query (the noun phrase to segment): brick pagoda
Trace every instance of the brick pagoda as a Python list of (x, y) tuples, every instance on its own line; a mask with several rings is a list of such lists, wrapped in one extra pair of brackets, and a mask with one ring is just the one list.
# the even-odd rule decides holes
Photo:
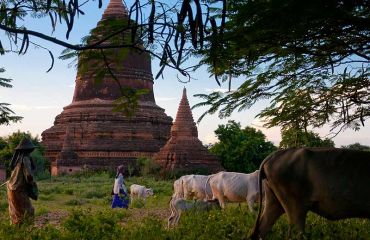
[(175, 121), (171, 129), (171, 137), (163, 148), (154, 157), (156, 162), (164, 169), (168, 171), (178, 171), (192, 173), (199, 171), (213, 173), (222, 170), (220, 163), (215, 155), (210, 154), (207, 149), (198, 138), (198, 133), (196, 125), (194, 121), (187, 97), (185, 88), (184, 87), (182, 96)]
[[(94, 76), (91, 71), (87, 74), (78, 69), (73, 99), (71, 104), (65, 107), (63, 111), (55, 119), (54, 126), (42, 132), (42, 139), (46, 149), (45, 155), (51, 162), (51, 169), (52, 175), (57, 175), (63, 172), (71, 173), (85, 168), (98, 169), (113, 168), (122, 164), (126, 166), (140, 156), (151, 157), (165, 144), (169, 137), (172, 119), (166, 115), (164, 109), (160, 108), (155, 102), (153, 90), (153, 78), (151, 70), (151, 59), (147, 53), (130, 50), (119, 67), (115, 69), (115, 75), (122, 87), (126, 88), (145, 89), (147, 93), (141, 97), (138, 103), (138, 107), (133, 117), (129, 118), (122, 113), (112, 111), (114, 101), (122, 96), (119, 86), (110, 75), (104, 76), (101, 84), (96, 86)], [(127, 21), (128, 17), (127, 10), (121, 0), (111, 0), (98, 25), (108, 19)], [(88, 69), (93, 69), (97, 66), (92, 64)]]

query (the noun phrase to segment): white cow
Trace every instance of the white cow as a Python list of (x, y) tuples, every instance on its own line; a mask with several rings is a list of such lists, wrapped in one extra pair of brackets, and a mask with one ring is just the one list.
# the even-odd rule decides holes
[(213, 196), (213, 200), (218, 199), (221, 208), (225, 208), (225, 201), (232, 202), (242, 202), (247, 201), (249, 209), (253, 212), (253, 204), (258, 200), (259, 196), (258, 180), (259, 174), (259, 170), (256, 170), (255, 172), (248, 174), (233, 172), (220, 172), (216, 174), (209, 176), (206, 182), (209, 183)]
[(197, 211), (207, 211), (211, 209), (212, 207), (219, 208), (219, 206), (217, 202), (198, 201), (193, 201), (189, 202), (182, 198), (178, 198), (176, 199), (171, 199), (170, 204), (171, 214), (169, 218), (168, 219), (168, 228), (172, 226), (177, 224), (180, 218), (181, 214), (181, 212), (186, 211), (193, 209)]
[(174, 183), (174, 193), (172, 196), (173, 199), (180, 198), (191, 200), (193, 199), (204, 200), (211, 198), (212, 194), (211, 188), (210, 187), (208, 183), (207, 185), (207, 180), (208, 176), (202, 175), (185, 175), (177, 179)]
[(136, 184), (132, 184), (130, 187), (130, 191), (131, 203), (135, 198), (139, 198), (144, 199), (144, 203), (146, 202), (146, 198), (149, 196), (153, 196), (154, 194), (152, 189), (151, 188), (147, 188), (144, 186), (143, 186)]

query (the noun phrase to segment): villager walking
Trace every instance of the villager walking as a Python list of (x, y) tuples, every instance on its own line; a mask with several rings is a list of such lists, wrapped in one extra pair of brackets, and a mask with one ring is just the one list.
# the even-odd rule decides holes
[(128, 199), (127, 188), (126, 188), (123, 176), (124, 172), (124, 167), (125, 166), (121, 165), (117, 167), (117, 172), (112, 192), (113, 193), (112, 208), (128, 208)]
[(24, 222), (24, 220), (32, 220), (34, 216), (34, 209), (31, 202), (29, 198), (37, 200), (38, 194), (38, 190), (36, 182), (35, 182), (33, 173), (35, 169), (35, 164), (29, 154), (36, 148), (33, 144), (29, 139), (25, 137), (21, 141), (17, 147), (15, 148), (15, 152), (11, 160), (10, 166), (11, 172), (11, 176), (7, 184), (7, 191), (9, 210), (10, 217), (13, 224), (18, 224)]

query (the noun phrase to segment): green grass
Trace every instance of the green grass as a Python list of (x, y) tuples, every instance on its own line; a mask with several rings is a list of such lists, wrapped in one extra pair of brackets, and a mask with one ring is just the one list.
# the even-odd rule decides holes
[[(155, 195), (147, 198), (145, 206), (141, 201), (134, 202), (127, 211), (126, 209), (110, 209), (113, 178), (109, 173), (100, 173), (98, 174), (81, 174), (73, 176), (52, 177), (38, 182), (40, 193), (39, 201), (33, 201), (36, 212), (36, 224), (43, 218), (55, 215), (57, 220), (51, 219), (49, 224), (42, 224), (37, 228), (32, 225), (12, 226), (9, 223), (5, 188), (0, 189), (0, 240), (25, 239), (58, 239), (62, 240), (73, 239), (105, 240), (112, 239), (128, 239), (132, 240), (141, 239), (174, 239), (246, 239), (254, 224), (255, 216), (248, 211), (246, 205), (230, 204), (224, 211), (214, 210), (207, 212), (189, 212), (182, 215), (178, 226), (170, 229), (166, 228), (168, 214), (168, 202), (172, 193), (172, 181), (161, 181), (151, 177), (135, 177), (126, 179), (128, 188), (132, 182), (153, 188)], [(306, 227), (308, 239), (370, 239), (370, 220), (356, 219), (350, 219), (332, 222), (313, 214), (308, 214)], [(287, 239), (288, 224), (285, 216), (280, 218), (269, 235), (267, 239)]]

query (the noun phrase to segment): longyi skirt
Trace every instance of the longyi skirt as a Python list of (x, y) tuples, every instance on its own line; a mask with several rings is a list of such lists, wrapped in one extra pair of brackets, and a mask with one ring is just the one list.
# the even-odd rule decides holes
[(112, 208), (126, 208), (127, 210), (128, 206), (128, 202), (127, 195), (125, 196), (121, 196), (118, 194), (114, 194), (113, 197), (112, 204)]
[(9, 190), (9, 188), (7, 192), (8, 200), (8, 205), (9, 213), (11, 220), (12, 224), (17, 224), (21, 223), (26, 219), (32, 219), (34, 216), (34, 208), (26, 192), (22, 190)]

